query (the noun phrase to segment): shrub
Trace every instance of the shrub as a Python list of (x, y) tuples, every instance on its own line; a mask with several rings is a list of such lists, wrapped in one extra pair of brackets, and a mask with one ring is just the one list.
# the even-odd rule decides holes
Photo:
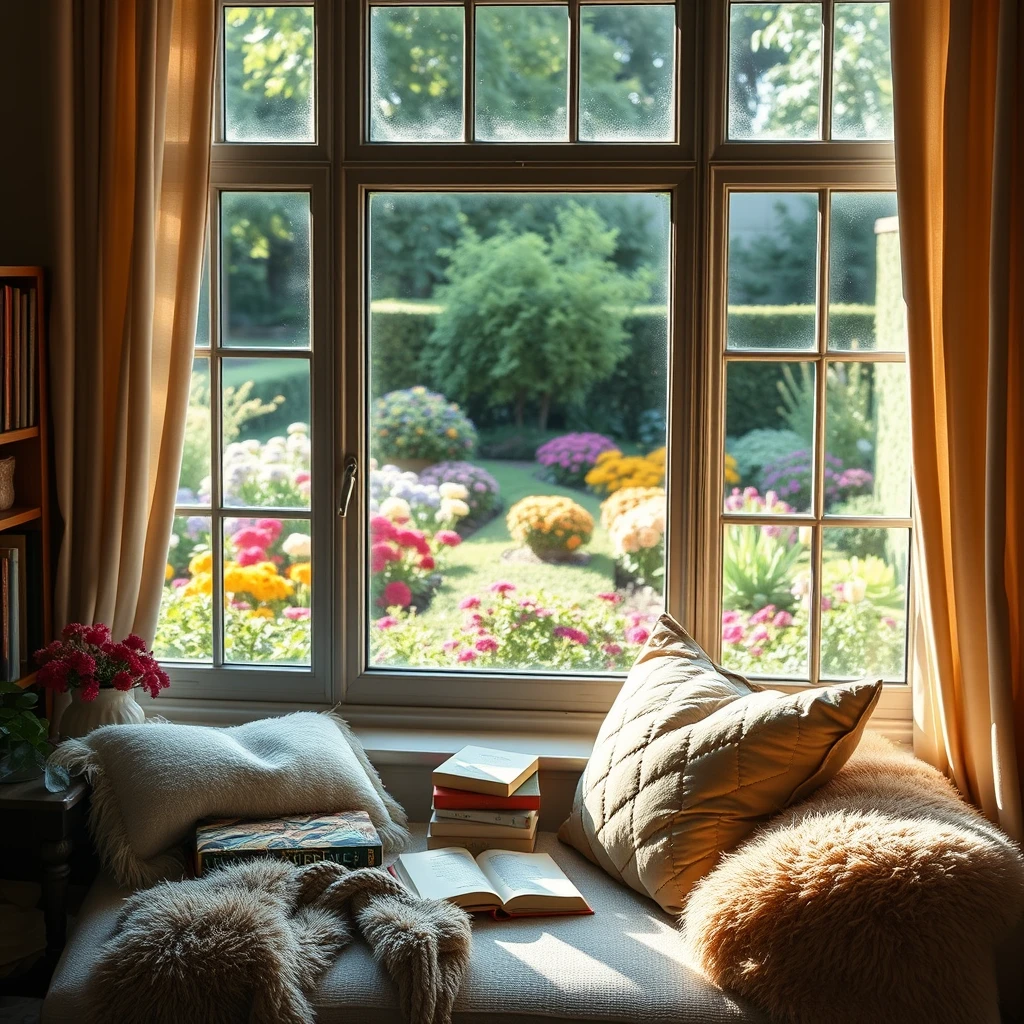
[(736, 464), (735, 469), (740, 479), (728, 483), (743, 483), (763, 488), (763, 483), (759, 476), (762, 468), (780, 457), (795, 451), (808, 448), (810, 442), (793, 431), (781, 429), (759, 428), (750, 431), (737, 438), (728, 438), (726, 444), (727, 452), (734, 457)]
[[(806, 447), (785, 455), (766, 465), (761, 472), (761, 482), (766, 492), (772, 491), (798, 509), (806, 509), (811, 507), (813, 471), (813, 455)], [(841, 459), (827, 452), (825, 456), (824, 487), (826, 508), (870, 490), (873, 483), (873, 475), (864, 469), (846, 469)]]
[(618, 450), (607, 451), (598, 456), (594, 468), (587, 473), (585, 480), (588, 486), (598, 494), (609, 495), (621, 489), (629, 487), (657, 487), (663, 483), (665, 475), (665, 448), (660, 448), (645, 456), (626, 456)]
[(555, 482), (568, 486), (577, 486), (582, 484), (587, 473), (593, 467), (600, 453), (616, 449), (615, 443), (603, 435), (596, 433), (570, 433), (554, 439), (540, 446), (536, 452), (536, 461), (545, 468), (547, 477)]
[(663, 493), (651, 496), (620, 513), (611, 524), (609, 531), (614, 553), (619, 564), (626, 574), (638, 583), (653, 587), (660, 592), (663, 588), (664, 570), (664, 542), (666, 511), (666, 503)]
[(441, 394), (418, 386), (388, 393), (374, 403), (371, 430), (373, 455), (380, 460), (395, 459), (428, 459), (434, 462), (471, 455), (475, 449), (477, 438), (474, 426), (454, 402), (450, 402)]
[(494, 476), (481, 467), (465, 461), (449, 461), (436, 464), (425, 469), (419, 476), (419, 483), (439, 487), (443, 484), (451, 483), (464, 487), (467, 493), (464, 499), (470, 510), (470, 518), (475, 521), (481, 520), (498, 507), (500, 496), (500, 486)]
[(511, 507), (506, 519), (507, 526), (513, 539), (528, 546), (539, 557), (551, 559), (564, 558), (590, 542), (593, 530), (593, 520), (589, 512), (571, 499), (561, 496), (527, 496)]
[(616, 491), (601, 503), (600, 510), (600, 522), (603, 528), (609, 529), (618, 516), (653, 497), (660, 497), (663, 501), (666, 493), (662, 487), (628, 487)]

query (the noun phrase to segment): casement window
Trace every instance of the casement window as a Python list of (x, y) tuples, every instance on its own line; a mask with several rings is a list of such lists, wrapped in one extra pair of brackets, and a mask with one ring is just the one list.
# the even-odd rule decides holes
[(221, 4), (221, 59), (208, 258), (188, 440), (157, 649), (174, 664), (178, 694), (276, 702), (604, 711), (654, 616), (667, 607), (728, 665), (790, 685), (878, 673), (892, 684), (891, 707), (901, 707), (906, 676), (911, 515), (904, 328), (894, 188), (887, 4), (567, 3), (314, 2), (261, 8)]

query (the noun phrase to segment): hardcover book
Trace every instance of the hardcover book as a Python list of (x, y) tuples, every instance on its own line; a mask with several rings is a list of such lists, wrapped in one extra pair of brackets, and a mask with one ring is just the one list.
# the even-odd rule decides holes
[(458, 809), (468, 810), (521, 811), (540, 810), (540, 791), (538, 774), (534, 773), (521, 784), (509, 797), (501, 798), (450, 787), (433, 785), (433, 807), (438, 810)]
[(470, 791), (503, 798), (511, 796), (524, 781), (538, 770), (538, 757), (532, 755), (470, 745), (463, 748), (438, 767), (433, 773), (432, 780), (434, 785)]
[(434, 811), (429, 823), (429, 835), (434, 837), (443, 836), (464, 838), (534, 840), (537, 829), (537, 816), (530, 819), (526, 827), (489, 822), (462, 820), (447, 820)]
[(507, 827), (518, 830), (533, 828), (536, 821), (538, 812), (534, 810), (523, 811), (518, 813), (481, 809), (440, 809), (434, 808), (434, 819), (449, 823), (468, 822)]
[(299, 866), (327, 859), (351, 868), (381, 866), (383, 854), (380, 838), (368, 815), (360, 810), (337, 813), (302, 815), (285, 818), (259, 821), (224, 819), (202, 823), (197, 827), (195, 845), (195, 871), (199, 876), (221, 865), (265, 857), (289, 860)]
[(422, 898), (447, 900), (469, 912), (490, 912), (494, 916), (521, 916), (577, 914), (593, 914), (592, 910), (580, 892), (547, 853), (516, 853), (501, 849), (482, 852), (476, 858), (464, 847), (400, 855), (390, 870), (411, 892)]

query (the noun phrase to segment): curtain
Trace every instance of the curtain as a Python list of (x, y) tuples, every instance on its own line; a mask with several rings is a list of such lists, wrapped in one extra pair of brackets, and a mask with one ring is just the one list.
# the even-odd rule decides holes
[(905, 298), (908, 310), (908, 346), (917, 527), (918, 641), (914, 655), (916, 752), (945, 771), (965, 795), (1017, 840), (1024, 839), (1021, 804), (1024, 727), (1022, 656), (1021, 556), (1024, 549), (1024, 379), (1021, 366), (1024, 341), (1024, 92), (1024, 26), (1018, 0), (900, 0), (891, 4), (896, 166)]
[(68, 169), (58, 187), (59, 254), (53, 273), (51, 351), (56, 489), (64, 525), (55, 596), (55, 621), (108, 622), (117, 637), (133, 630), (151, 642), (159, 607), (183, 441), (207, 218), (216, 6), (211, 0), (64, 0), (53, 7), (52, 35), (58, 72), (56, 126), (59, 163)]

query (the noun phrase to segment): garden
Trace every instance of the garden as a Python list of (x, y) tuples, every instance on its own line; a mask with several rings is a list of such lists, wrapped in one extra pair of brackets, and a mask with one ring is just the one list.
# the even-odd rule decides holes
[[(369, 464), (364, 484), (371, 665), (432, 669), (626, 671), (663, 606), (666, 531), (665, 470), (670, 216), (667, 196), (655, 194), (376, 193), (369, 202)], [(313, 569), (308, 510), (311, 479), (308, 370), (303, 362), (236, 358), (224, 361), (222, 506), (265, 510), (265, 515), (224, 518), (224, 651), (229, 662), (309, 663)], [(820, 662), (823, 675), (904, 674), (907, 530), (829, 526), (822, 533), (822, 581), (813, 586), (810, 527), (728, 524), (724, 533), (722, 649), (724, 663), (751, 674), (799, 678), (809, 673), (813, 595), (820, 600)], [(815, 381), (812, 363), (757, 362), (729, 365), (724, 508), (761, 517), (811, 511)], [(902, 365), (834, 363), (827, 369), (825, 508), (837, 514), (906, 516), (909, 503)], [(175, 520), (156, 644), (160, 657), (208, 660), (212, 654), (213, 573), (210, 516), (182, 515)], [(751, 244), (730, 287), (730, 332), (795, 332), (816, 310), (796, 289), (758, 294), (768, 268), (802, 243), (789, 211), (769, 208), (763, 237)], [(856, 270), (843, 307), (829, 312), (855, 346), (874, 347), (889, 315), (875, 303), (888, 242), (869, 217), (860, 221), (847, 263)], [(212, 501), (208, 376), (195, 374), (178, 504), (194, 508)]]

